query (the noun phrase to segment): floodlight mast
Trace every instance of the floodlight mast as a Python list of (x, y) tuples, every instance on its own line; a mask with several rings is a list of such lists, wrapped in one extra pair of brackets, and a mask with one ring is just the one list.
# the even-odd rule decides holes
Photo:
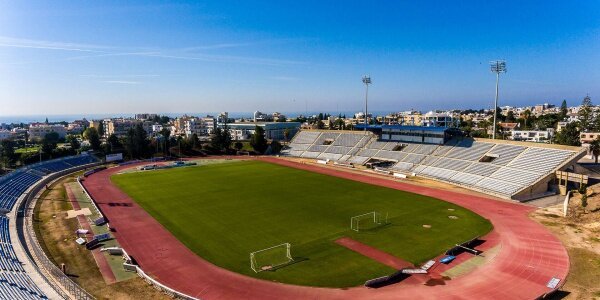
[(366, 88), (365, 101), (365, 113), (364, 118), (365, 118), (364, 122), (365, 126), (364, 130), (365, 132), (367, 131), (368, 121), (368, 87), (370, 83), (371, 85), (371, 79), (369, 75), (364, 75), (362, 78), (362, 82), (364, 83)]
[(497, 61), (492, 61), (490, 62), (490, 66), (491, 72), (496, 73), (497, 77), (496, 84), (496, 90), (494, 106), (493, 126), (493, 130), (492, 139), (495, 139), (496, 135), (496, 126), (497, 120), (496, 120), (498, 104), (499, 90), (499, 77), (500, 73), (505, 73), (506, 71), (506, 64), (505, 60), (495, 60)]

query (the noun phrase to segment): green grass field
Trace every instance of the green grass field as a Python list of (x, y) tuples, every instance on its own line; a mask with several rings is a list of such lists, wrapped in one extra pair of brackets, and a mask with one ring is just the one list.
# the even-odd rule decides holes
[[(442, 253), (456, 243), (489, 232), (493, 226), (487, 220), (461, 207), (433, 198), (258, 161), (239, 161), (231, 163), (113, 175), (112, 180), (190, 249), (208, 261), (233, 271), (254, 277), (293, 284), (332, 287), (348, 287), (363, 284), (365, 280), (389, 274), (395, 270), (333, 243), (336, 239), (347, 236), (416, 264), (420, 264)], [(276, 270), (256, 273), (250, 269), (249, 252), (284, 243), (292, 243), (292, 255), (297, 263)], [(371, 211), (377, 211), (388, 215), (390, 224), (372, 230), (357, 232), (350, 230), (350, 217)], [(450, 220), (449, 215), (459, 216)], [(428, 230), (423, 224), (432, 225)]]

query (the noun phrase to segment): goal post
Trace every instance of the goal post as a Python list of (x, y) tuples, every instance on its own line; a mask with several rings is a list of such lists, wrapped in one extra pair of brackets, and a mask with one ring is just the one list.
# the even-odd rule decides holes
[(282, 266), (288, 264), (293, 261), (291, 254), (291, 243), (284, 243), (279, 245), (274, 246), (256, 251), (250, 253), (250, 265), (253, 271), (257, 273), (260, 272), (273, 269), (277, 267)]
[(387, 213), (383, 221), (381, 213), (374, 211), (351, 217), (351, 229), (358, 232), (362, 229), (362, 230), (366, 229), (373, 228), (383, 223), (387, 223)]

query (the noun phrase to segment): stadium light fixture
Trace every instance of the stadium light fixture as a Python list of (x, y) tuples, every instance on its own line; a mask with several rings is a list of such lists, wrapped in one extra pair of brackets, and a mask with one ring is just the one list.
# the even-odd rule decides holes
[(367, 131), (368, 121), (368, 88), (370, 83), (371, 85), (371, 79), (369, 75), (364, 75), (362, 78), (362, 82), (364, 83), (366, 88), (365, 101), (365, 113), (364, 117), (365, 119), (364, 124), (365, 122), (365, 127), (364, 131), (366, 132)]
[(490, 68), (491, 72), (496, 73), (497, 78), (496, 83), (496, 90), (494, 106), (493, 127), (493, 133), (492, 138), (495, 139), (496, 133), (496, 126), (497, 120), (496, 120), (498, 104), (499, 88), (499, 79), (500, 73), (505, 73), (506, 71), (506, 61), (504, 60), (498, 60), (494, 61), (490, 61)]

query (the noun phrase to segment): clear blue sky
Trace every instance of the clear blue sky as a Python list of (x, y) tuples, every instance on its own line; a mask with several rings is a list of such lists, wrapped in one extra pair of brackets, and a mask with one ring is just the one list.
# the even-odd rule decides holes
[(544, 102), (559, 103), (564, 98), (573, 106), (589, 93), (593, 101), (600, 104), (600, 1), (351, 1), (220, 1), (205, 2), (107, 1), (0, 1), (0, 115), (161, 112), (268, 111), (304, 111), (307, 104), (309, 111), (358, 111), (363, 107), (364, 93), (361, 76), (366, 73), (371, 74), (370, 109), (380, 111), (396, 111), (412, 109), (490, 108), (493, 104), (495, 78), (487, 66), (490, 59), (507, 59), (508, 71), (501, 79), (501, 105), (531, 105)]

